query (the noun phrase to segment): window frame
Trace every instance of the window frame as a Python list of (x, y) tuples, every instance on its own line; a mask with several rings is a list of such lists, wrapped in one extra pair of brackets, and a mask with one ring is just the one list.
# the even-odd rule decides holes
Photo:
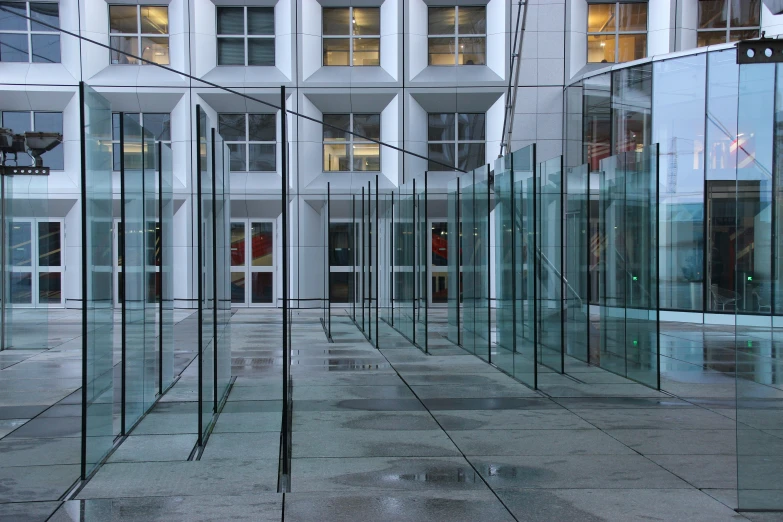
[[(109, 40), (110, 45), (113, 37), (135, 37), (137, 40), (137, 56), (143, 58), (142, 41), (143, 38), (165, 38), (167, 42), (168, 60), (166, 63), (160, 63), (160, 65), (171, 65), (171, 39), (169, 9), (169, 4), (112, 4), (108, 4), (108, 22), (109, 28), (108, 32)], [(162, 34), (142, 33), (141, 15), (140, 12), (142, 7), (152, 7), (165, 8), (167, 17), (167, 28), (169, 32)], [(111, 7), (126, 7), (132, 5), (136, 8), (136, 33), (114, 33), (111, 29)], [(127, 65), (131, 66), (152, 65), (142, 61), (135, 63), (114, 63), (111, 56), (112, 51), (110, 49), (110, 65)]]
[[(112, 172), (120, 172), (119, 168), (114, 170), (114, 153), (115, 147), (119, 147), (120, 143), (119, 137), (114, 137), (114, 116), (122, 113), (120, 112), (112, 112), (112, 135), (111, 139), (112, 159)], [(171, 131), (172, 120), (171, 113), (147, 112), (148, 115), (169, 115), (169, 140), (161, 140), (155, 139), (154, 144), (161, 143), (168, 144), (170, 148), (172, 146)], [(134, 113), (124, 112), (123, 115), (139, 115), (139, 123), (142, 128), (144, 128), (144, 112)], [(157, 170), (157, 164), (156, 166), (156, 172)]]
[[(763, 2), (759, 1), (759, 10), (758, 14), (759, 24), (756, 26), (732, 26), (732, 2), (729, 0), (723, 0), (724, 4), (726, 7), (726, 28), (704, 28), (704, 29), (697, 27), (697, 48), (699, 37), (703, 34), (718, 34), (723, 33), (725, 38), (722, 43), (728, 43), (732, 42), (731, 37), (731, 31), (756, 31), (757, 35), (756, 37), (761, 34), (762, 10)], [(697, 17), (699, 8), (697, 4)], [(710, 46), (715, 44), (706, 44)], [(700, 5), (701, 1), (697, 0)]]
[[(25, 19), (26, 26), (26, 30), (0, 30), (0, 34), (7, 34), (26, 35), (27, 39), (27, 52), (28, 58), (26, 62), (22, 61), (17, 62), (5, 61), (0, 56), (0, 63), (16, 63), (43, 64), (62, 63), (62, 50), (60, 33), (52, 29), (32, 29), (33, 21), (29, 18)], [(42, 62), (33, 61), (33, 47), (32, 45), (33, 35), (47, 35), (51, 36), (56, 35), (58, 40), (58, 60), (53, 62), (44, 61)], [(14, 3), (25, 3), (25, 13), (27, 17), (32, 17), (30, 3), (43, 4), (53, 4), (57, 6), (58, 14), (58, 27), (60, 18), (59, 5), (59, 1), (38, 1), (32, 2), (28, 0), (18, 0)]]
[[(278, 171), (277, 155), (278, 115), (275, 113), (230, 113), (218, 113), (218, 133), (219, 131), (219, 121), (221, 115), (244, 115), (245, 131), (245, 141), (228, 140), (224, 138), (225, 146), (237, 144), (245, 146), (245, 170), (231, 170), (230, 165), (230, 146), (229, 149), (229, 173), (273, 173)], [(275, 138), (273, 141), (249, 140), (249, 115), (261, 115), (274, 116)], [(250, 145), (272, 145), (274, 148), (274, 170), (250, 170)]]
[[(429, 163), (429, 147), (433, 144), (454, 144), (454, 158), (455, 162), (454, 169), (456, 171), (458, 167), (457, 163), (459, 160), (459, 145), (464, 144), (483, 144), (485, 147), (485, 161), (486, 159), (486, 135), (487, 127), (486, 112), (434, 112), (432, 113), (427, 113), (428, 124), (427, 126), (428, 138), (427, 142), (428, 160), (428, 170), (436, 171), (449, 172), (441, 165), (437, 165), (438, 169), (431, 169)], [(454, 115), (454, 140), (429, 140), (429, 115), (440, 115), (443, 114)], [(485, 138), (482, 140), (459, 140), (459, 115), (482, 115), (484, 118), (484, 134)], [(484, 161), (478, 165), (482, 165), (487, 162)]]
[[(65, 218), (50, 218), (19, 217), (9, 219), (6, 226), (11, 226), (15, 223), (30, 223), (30, 265), (14, 265), (9, 261), (8, 271), (9, 277), (13, 274), (30, 274), (30, 281), (31, 301), (27, 303), (13, 302), (9, 293), (8, 304), (11, 308), (63, 308), (65, 303), (63, 287), (66, 263), (65, 232)], [(40, 265), (40, 230), (38, 226), (43, 223), (59, 223), (60, 265)], [(40, 282), (41, 274), (55, 273), (60, 275), (60, 302), (41, 302), (40, 289)]]
[[(378, 158), (379, 166), (378, 170), (355, 170), (353, 167), (354, 163), (353, 144), (375, 144), (375, 142), (358, 138), (350, 133), (354, 132), (354, 120), (355, 116), (378, 116), (380, 122), (381, 113), (372, 113), (368, 112), (352, 113), (323, 113), (323, 116), (331, 115), (340, 116), (349, 116), (349, 133), (344, 142), (337, 139), (326, 139), (324, 135), (327, 126), (322, 125), (321, 167), (323, 173), (333, 173), (378, 172), (382, 171), (382, 148), (378, 143)], [(347, 152), (348, 162), (351, 168), (347, 170), (326, 170), (325, 153), (325, 145), (345, 145)]]
[[(451, 6), (427, 5), (427, 65), (435, 67), (479, 66), (486, 66), (487, 58), (487, 31), (486, 27), (487, 21), (487, 13), (485, 4), (479, 5), (457, 5)], [(434, 7), (437, 8), (451, 8), (455, 10), (454, 34), (429, 34), (429, 19), (430, 9)], [(485, 30), (483, 34), (473, 33), (459, 33), (459, 11), (460, 7), (483, 8), (484, 12)], [(459, 40), (461, 38), (482, 38), (484, 41), (484, 64), (459, 64), (459, 57), (460, 53)], [(454, 40), (454, 64), (444, 65), (432, 64), (430, 60), (429, 41), (434, 38), (442, 39), (449, 38)]]
[[(276, 67), (276, 32), (275, 7), (260, 5), (228, 6), (218, 5), (216, 8), (216, 15), (215, 20), (216, 26), (216, 66), (221, 67)], [(271, 35), (252, 35), (248, 34), (248, 7), (253, 8), (272, 9), (273, 31)], [(223, 35), (218, 32), (219, 22), (219, 12), (221, 7), (238, 8), (243, 8), (243, 34), (229, 35), (230, 34)], [(249, 47), (249, 39), (259, 39), (272, 40), (273, 44), (273, 63), (266, 65), (248, 65), (249, 55), (248, 51)], [(244, 65), (232, 64), (220, 64), (219, 44), (221, 39), (225, 40), (234, 39), (242, 39), (244, 44)]]
[[(642, 58), (647, 57), (649, 50), (649, 19), (650, 13), (649, 2), (640, 2), (616, 1), (614, 2), (592, 2), (587, 5), (588, 8), (586, 26), (586, 49), (589, 49), (590, 37), (601, 36), (613, 36), (615, 46), (614, 55), (614, 62), (606, 62), (607, 64), (612, 63), (629, 63), (620, 61), (620, 36), (645, 35), (645, 56)], [(620, 5), (631, 5), (633, 4), (644, 4), (647, 9), (647, 15), (645, 21), (646, 25), (645, 30), (621, 31), (619, 27), (619, 17)], [(615, 5), (614, 27), (614, 31), (598, 32), (589, 32), (589, 10), (592, 5)], [(587, 63), (594, 64), (600, 64), (605, 62), (589, 62), (589, 52), (587, 58)]]
[[(380, 66), (381, 60), (381, 34), (373, 35), (354, 35), (354, 24), (349, 22), (351, 29), (348, 35), (324, 35), (323, 17), (322, 16), (321, 29), (321, 67), (376, 67)], [(324, 50), (323, 41), (327, 39), (349, 39), (349, 50), (348, 65), (332, 65), (324, 63)], [(378, 61), (379, 65), (354, 65), (353, 59), (354, 55), (354, 40), (363, 39), (367, 40), (372, 39), (378, 41)], [(349, 9), (349, 21), (354, 21), (354, 6), (329, 6), (328, 9)], [(379, 14), (379, 28), (381, 23), (380, 6), (356, 6), (362, 9), (377, 9)]]

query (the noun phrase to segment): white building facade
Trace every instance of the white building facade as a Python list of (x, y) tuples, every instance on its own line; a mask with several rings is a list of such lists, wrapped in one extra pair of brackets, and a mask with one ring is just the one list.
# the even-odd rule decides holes
[[(234, 306), (277, 306), (281, 296), (280, 199), (273, 195), (281, 185), (280, 113), (267, 105), (208, 86), (179, 72), (223, 86), (272, 104), (280, 104), (281, 86), (285, 86), (287, 109), (466, 170), (496, 159), (500, 149), (519, 5), (515, 0), (177, 0), (138, 3), (126, 0), (62, 0), (58, 2), (4, 2), (0, 5), (34, 20), (0, 11), (0, 124), (17, 132), (55, 130), (64, 134), (62, 147), (44, 156), (53, 173), (46, 179), (13, 178), (5, 190), (14, 199), (14, 219), (22, 224), (11, 243), (28, 244), (30, 260), (14, 269), (24, 290), (10, 300), (15, 306), (80, 307), (80, 164), (79, 81), (84, 81), (105, 96), (117, 111), (133, 115), (173, 149), (176, 200), (174, 294), (176, 307), (191, 307), (195, 292), (193, 176), (195, 170), (195, 106), (204, 108), (231, 149), (232, 275)], [(768, 37), (783, 33), (783, 16), (772, 14), (760, 0), (658, 0), (615, 2), (576, 0), (529, 0), (511, 150), (535, 142), (540, 161), (564, 153), (564, 88), (582, 74), (624, 62), (757, 36), (764, 30)], [(292, 219), (291, 296), (303, 300), (324, 297), (323, 217), (314, 194), (330, 184), (333, 193), (345, 195), (362, 191), (356, 180), (377, 174), (383, 186), (399, 185), (406, 173), (445, 168), (304, 119), (288, 116), (287, 132)], [(146, 58), (173, 70), (139, 64), (124, 55), (55, 31), (37, 20)], [(114, 246), (115, 270), (120, 273), (119, 256)], [(56, 259), (42, 252), (60, 250)], [(344, 264), (334, 272), (351, 272)], [(339, 209), (331, 219), (340, 222)]]

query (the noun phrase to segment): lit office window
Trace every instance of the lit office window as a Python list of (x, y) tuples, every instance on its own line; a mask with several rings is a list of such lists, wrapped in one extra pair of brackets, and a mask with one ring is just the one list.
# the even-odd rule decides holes
[(343, 131), (341, 129), (380, 141), (380, 114), (323, 114), (323, 121), (330, 125), (323, 125), (323, 172), (348, 171), (380, 171), (380, 145), (363, 139)]
[[(112, 47), (158, 64), (169, 65), (169, 31), (168, 6), (109, 5), (109, 12), (111, 37), (109, 42)], [(113, 50), (111, 50), (111, 64), (148, 65), (145, 62)]]
[(217, 65), (257, 66), (275, 66), (275, 34), (274, 7), (217, 7)]
[(698, 5), (698, 22), (697, 43), (699, 47), (754, 38), (758, 38), (760, 33), (761, 7), (761, 0), (699, 0)]
[(276, 114), (218, 114), (218, 120), (219, 133), (230, 149), (230, 171), (237, 172), (276, 172)]
[(380, 66), (380, 8), (374, 7), (343, 7), (341, 8), (323, 8), (322, 13), (323, 26), (322, 30), (323, 40), (323, 66)]
[(444, 66), (463, 65), (486, 65), (486, 6), (457, 6), (455, 7), (428, 7), (428, 65)]
[[(22, 134), (26, 132), (44, 132), (63, 133), (63, 114), (58, 112), (4, 111), (0, 115), (0, 128), (10, 129), (14, 134)], [(64, 170), (63, 144), (62, 143), (42, 155), (44, 165), (52, 170)], [(16, 165), (27, 166), (32, 166), (32, 159), (27, 153), (17, 153)], [(13, 158), (6, 157), (6, 165), (14, 165)]]
[[(145, 129), (152, 133), (154, 137), (154, 143), (162, 142), (171, 146), (171, 119), (169, 113), (124, 113), (124, 118), (128, 118), (133, 120)], [(113, 171), (120, 171), (121, 167), (120, 158), (121, 154), (120, 145), (120, 137), (121, 133), (120, 124), (120, 113), (112, 113), (112, 137)], [(155, 155), (148, 155), (145, 167), (154, 169), (158, 167), (153, 164), (155, 160)], [(131, 168), (138, 168), (138, 166), (134, 166)]]
[[(437, 113), (428, 115), (428, 158), (467, 171), (472, 170), (486, 163), (485, 146), (485, 113)], [(428, 170), (437, 171), (449, 170), (443, 165), (430, 161)]]
[[(60, 37), (58, 32), (48, 25), (59, 27), (59, 5), (55, 3), (27, 2), (4, 2), (0, 5), (13, 12), (0, 11), (0, 62), (53, 63), (60, 63), (61, 59), (60, 50)], [(24, 18), (26, 15), (32, 19)], [(44, 26), (41, 22), (48, 24)]]
[(644, 58), (647, 53), (647, 3), (633, 3), (614, 2), (610, 3), (592, 3), (588, 5), (587, 50), (587, 62), (592, 63), (615, 63), (626, 62)]

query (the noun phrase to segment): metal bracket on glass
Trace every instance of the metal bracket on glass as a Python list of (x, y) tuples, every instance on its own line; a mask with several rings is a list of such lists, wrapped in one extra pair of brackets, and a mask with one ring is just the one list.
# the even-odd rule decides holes
[(34, 167), (12, 166), (0, 166), (0, 175), (3, 176), (24, 175), (41, 176), (50, 176), (50, 167)]
[(783, 63), (783, 39), (762, 38), (758, 39), (741, 41), (737, 43), (737, 63), (741, 65), (746, 64), (756, 64)]

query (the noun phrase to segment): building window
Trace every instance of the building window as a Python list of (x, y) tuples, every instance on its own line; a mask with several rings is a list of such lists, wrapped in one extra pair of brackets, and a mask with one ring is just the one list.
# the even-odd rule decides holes
[(276, 114), (219, 114), (218, 119), (219, 133), (230, 149), (230, 171), (237, 172), (276, 172)]
[(350, 171), (380, 171), (380, 148), (379, 144), (368, 141), (338, 129), (342, 129), (380, 141), (380, 114), (323, 114), (323, 121), (333, 127), (323, 125), (323, 172)]
[(255, 66), (275, 66), (275, 34), (274, 7), (217, 7), (217, 65)]
[[(428, 158), (467, 171), (473, 170), (486, 163), (485, 146), (485, 113), (438, 113), (428, 115)], [(444, 166), (431, 161), (428, 170), (437, 171), (449, 170)]]
[(458, 6), (456, 7), (428, 7), (428, 47), (429, 65), (443, 66), (466, 65), (486, 65), (486, 6)]
[(7, 285), (7, 301), (13, 305), (28, 307), (62, 306), (63, 302), (61, 289), (63, 265), (63, 220), (35, 219), (22, 219), (14, 218), (9, 220), (7, 227), (8, 238)]
[(592, 3), (588, 5), (587, 50), (587, 62), (592, 63), (621, 63), (643, 58), (647, 55), (647, 3), (633, 3), (613, 2), (611, 3)]
[[(57, 31), (39, 22), (59, 27), (59, 5), (55, 3), (23, 2), (3, 2), (1, 6), (13, 12), (0, 11), (0, 62), (53, 63), (60, 63), (60, 37)], [(32, 20), (23, 17), (28, 15)]]
[[(109, 5), (109, 10), (111, 39), (109, 43), (112, 47), (158, 64), (169, 65), (169, 39), (168, 6)], [(147, 62), (141, 61), (133, 57), (111, 50), (111, 64), (147, 65)]]
[[(132, 119), (142, 127), (152, 133), (154, 137), (154, 143), (162, 142), (171, 146), (171, 119), (169, 113), (124, 113), (124, 118)], [(121, 171), (120, 155), (121, 157), (120, 142), (120, 113), (112, 113), (112, 141), (113, 163), (113, 171)], [(150, 163), (145, 162), (145, 168), (157, 169), (157, 165), (152, 164), (155, 159), (155, 155), (148, 155), (147, 159)]]
[(761, 7), (761, 0), (699, 0), (698, 5), (698, 16), (699, 28), (697, 34), (697, 43), (699, 47), (754, 38), (758, 38), (760, 33)]
[(274, 304), (275, 289), (274, 230), (274, 222), (255, 219), (231, 221), (231, 298), (232, 304), (249, 306)]
[[(2, 111), (0, 115), (0, 128), (10, 129), (15, 134), (22, 134), (26, 132), (44, 132), (63, 133), (63, 113), (53, 112), (7, 111)], [(63, 146), (61, 142), (58, 146), (42, 155), (44, 166), (50, 167), (51, 170), (64, 170)], [(32, 159), (27, 153), (18, 153), (16, 159), (16, 165), (23, 166), (30, 166), (34, 163)], [(6, 158), (6, 165), (13, 165), (13, 159)]]
[(322, 30), (323, 38), (323, 66), (380, 66), (380, 8), (374, 7), (344, 7), (342, 8), (323, 8), (322, 13), (323, 26)]

